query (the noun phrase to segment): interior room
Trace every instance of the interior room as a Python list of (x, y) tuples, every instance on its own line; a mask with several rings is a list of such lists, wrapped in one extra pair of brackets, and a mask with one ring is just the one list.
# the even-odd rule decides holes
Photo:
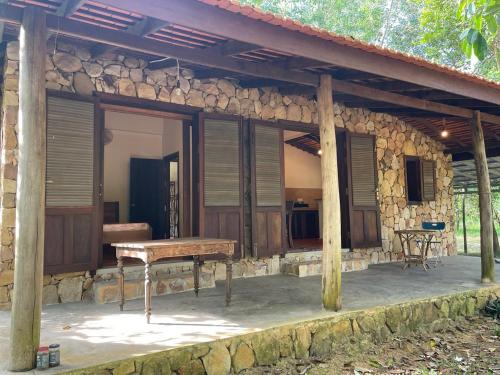
[[(321, 179), (321, 162), (318, 137), (312, 134), (295, 131), (284, 130), (284, 157), (286, 212), (287, 222), (287, 239), (292, 249), (315, 248), (321, 248), (322, 244), (321, 225), (322, 198)], [(291, 236), (288, 232), (291, 231)]]
[(114, 110), (105, 110), (104, 123), (103, 214), (103, 265), (114, 264), (116, 261), (111, 243), (115, 242), (138, 241), (156, 239), (182, 237), (181, 225), (183, 218), (182, 200), (183, 196), (183, 120), (166, 116), (153, 116), (124, 112)]

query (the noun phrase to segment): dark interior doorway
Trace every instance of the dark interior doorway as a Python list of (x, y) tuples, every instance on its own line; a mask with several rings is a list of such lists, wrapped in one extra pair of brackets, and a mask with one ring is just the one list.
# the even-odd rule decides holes
[(166, 194), (167, 179), (165, 178), (164, 165), (162, 159), (150, 159), (130, 158), (130, 201), (129, 222), (134, 223), (139, 223), (143, 222), (147, 223), (152, 227), (152, 239), (161, 239), (168, 238), (167, 233), (166, 217), (165, 213), (167, 212), (166, 203), (167, 192)]

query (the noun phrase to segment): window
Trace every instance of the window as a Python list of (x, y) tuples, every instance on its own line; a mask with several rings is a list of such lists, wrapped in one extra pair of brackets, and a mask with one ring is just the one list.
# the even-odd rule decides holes
[(417, 157), (411, 156), (405, 156), (406, 191), (408, 204), (419, 204), (424, 201), (430, 201), (435, 200), (435, 163), (431, 160), (423, 160)]

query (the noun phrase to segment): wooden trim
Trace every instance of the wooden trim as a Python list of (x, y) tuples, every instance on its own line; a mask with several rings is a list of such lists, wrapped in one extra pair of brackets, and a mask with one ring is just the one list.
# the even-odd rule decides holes
[(191, 220), (191, 146), (190, 142), (191, 134), (191, 121), (189, 122), (185, 120), (183, 123), (183, 148), (182, 152), (183, 164), (183, 199), (182, 203), (183, 211), (182, 236), (187, 237), (191, 236), (192, 231)]
[(181, 114), (176, 113), (150, 109), (145, 109), (137, 107), (133, 107), (121, 105), (109, 104), (103, 103), (99, 106), (104, 110), (112, 112), (124, 113), (128, 113), (136, 115), (141, 115), (151, 117), (163, 118), (181, 120), (191, 120), (192, 116), (193, 115)]
[(345, 45), (295, 31), (248, 17), (193, 0), (172, 1), (152, 0), (145, 2), (137, 2), (133, 0), (100, 0), (102, 3), (157, 18), (187, 27), (211, 33), (231, 39), (308, 58), (333, 65), (375, 74), (428, 87), (498, 104), (500, 104), (500, 97), (497, 89), (456, 77), (447, 72), (443, 72), (392, 57), (362, 50), (353, 46)]
[[(191, 115), (198, 113), (203, 110), (202, 108), (172, 103), (163, 102), (155, 100), (145, 99), (120, 95), (107, 93), (95, 92), (94, 95), (99, 98), (101, 105), (110, 105), (132, 107), (137, 109), (140, 111), (148, 110), (174, 113), (178, 115)], [(191, 119), (191, 117), (186, 117), (186, 119)]]

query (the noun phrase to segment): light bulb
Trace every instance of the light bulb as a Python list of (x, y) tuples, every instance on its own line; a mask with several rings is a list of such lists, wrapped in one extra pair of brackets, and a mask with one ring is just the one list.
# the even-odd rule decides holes
[(319, 155), (322, 155), (322, 150), (321, 149), (317, 151), (318, 156)]
[(446, 130), (443, 130), (441, 133), (441, 137), (446, 138), (449, 134), (450, 133)]

